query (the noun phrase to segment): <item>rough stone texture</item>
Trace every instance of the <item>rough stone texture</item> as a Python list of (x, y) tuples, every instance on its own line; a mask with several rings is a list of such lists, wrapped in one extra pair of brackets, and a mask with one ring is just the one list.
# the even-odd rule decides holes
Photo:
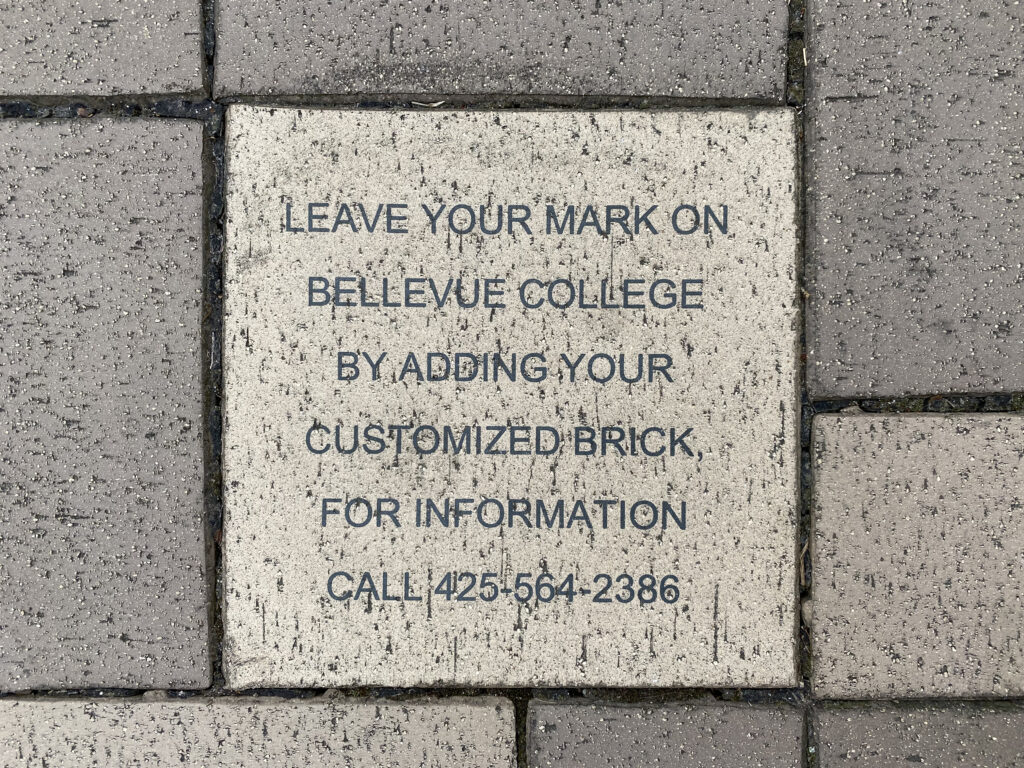
[(0, 0), (0, 95), (93, 95), (199, 93), (203, 88), (202, 29), (199, 0)]
[(1024, 519), (1021, 515), (1024, 483), (1024, 416), (911, 415), (903, 417), (842, 415), (814, 417), (814, 512), (815, 516), (812, 643), (814, 689), (819, 696), (840, 698), (1021, 695), (1024, 691)]
[(765, 99), (781, 103), (784, 93), (788, 6), (781, 0), (736, 0), (580, 3), (575, 0), (468, 0), (440, 4), (431, 0), (222, 0), (217, 7), (217, 94), (286, 94), (361, 93), (655, 95), (696, 97)]
[(201, 125), (172, 120), (7, 122), (0, 122), (5, 153), (0, 165), (0, 380), (0, 497), (0, 689), (104, 687), (186, 688), (206, 686), (209, 678), (202, 480), (203, 449), (200, 368), (201, 230)]
[(354, 699), (314, 700), (234, 699), (152, 702), (70, 701), (0, 702), (0, 765), (27, 768), (105, 768), (111, 766), (255, 768), (265, 766), (280, 768), (377, 768), (512, 768), (515, 764), (513, 710), (510, 703), (500, 698), (481, 697), (416, 703)]
[[(794, 682), (797, 432), (793, 118), (788, 110), (692, 112), (550, 112), (492, 113), (276, 110), (233, 106), (229, 112), (225, 335), (225, 672), (230, 686), (541, 684), (784, 686)], [(473, 425), (549, 426), (567, 442), (552, 455), (506, 455), (398, 450), (393, 433), (383, 453), (315, 453), (336, 425), (348, 447), (353, 429), (375, 424), (446, 425), (458, 436)], [(361, 276), (379, 299), (381, 278), (434, 277), (441, 294), (447, 278), (506, 280), (505, 309), (394, 309), (308, 306), (308, 275)], [(704, 279), (704, 310), (524, 309), (517, 296), (521, 280), (584, 279), (591, 300), (601, 279)], [(400, 376), (408, 355), (432, 352), (545, 353), (550, 375), (539, 383), (424, 381)], [(689, 455), (580, 457), (571, 446), (576, 426), (691, 428)], [(620, 203), (656, 209), (657, 234), (546, 234), (543, 206)], [(673, 355), (672, 381), (571, 381), (558, 356), (599, 352)], [(444, 220), (433, 235), (420, 205), (483, 205), (491, 226), (499, 203), (533, 205), (532, 234), (457, 235)], [(483, 499), (530, 499), (529, 522), (485, 527), (474, 514), (449, 527), (415, 527), (414, 504), (462, 498), (473, 508)], [(620, 529), (614, 510), (605, 529), (597, 501), (656, 499), (687, 510), (686, 528)], [(729, 233), (668, 234), (669, 208), (687, 200), (729, 204)], [(355, 600), (331, 600), (327, 580), (338, 571), (390, 578), (390, 595), (400, 597), (406, 572), (420, 601), (385, 601), (368, 589)], [(285, 232), (287, 203), (308, 227), (307, 202), (323, 200), (355, 211), (359, 232), (344, 224), (334, 233)], [(355, 528), (340, 514), (321, 520), (324, 499), (396, 499), (396, 519)], [(677, 576), (681, 594), (640, 605), (621, 579), (598, 604), (599, 573), (633, 578)], [(512, 594), (518, 573), (547, 573), (559, 586), (569, 574), (587, 592), (519, 604)], [(371, 221), (381, 201), (407, 204), (409, 234), (369, 233), (356, 205), (365, 203)], [(344, 350), (387, 355), (378, 380), (339, 381), (337, 355)], [(578, 501), (595, 525), (536, 526), (536, 500), (552, 508), (563, 498), (567, 523)], [(460, 577), (468, 602), (433, 593), (451, 571), (493, 575), (493, 589)], [(335, 595), (345, 597), (346, 578), (339, 575)], [(492, 504), (485, 520), (500, 522)]]
[(753, 765), (768, 768), (798, 768), (802, 765), (803, 715), (796, 708), (722, 704), (706, 706), (569, 705), (531, 702), (528, 725), (528, 765), (532, 768), (647, 768), (651, 766), (671, 766), (675, 768), (748, 768)]
[(1024, 288), (1024, 265), (1019, 234), (1024, 227), (1024, 149), (1020, 138), (1024, 107), (1024, 5), (1014, 0), (879, 2), (808, 0), (807, 168), (808, 388), (813, 397), (1024, 391), (1024, 328), (1019, 311)]
[(903, 765), (925, 768), (953, 768), (961, 766), (996, 768), (1019, 768), (1024, 765), (1024, 709), (1017, 705), (913, 706), (840, 705), (827, 707), (815, 713), (815, 730), (819, 746), (819, 768), (890, 768)]

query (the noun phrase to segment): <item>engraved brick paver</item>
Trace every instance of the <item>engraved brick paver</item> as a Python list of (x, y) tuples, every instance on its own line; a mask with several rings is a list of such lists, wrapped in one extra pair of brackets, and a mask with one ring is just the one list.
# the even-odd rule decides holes
[(780, 0), (714, 0), (698, 3), (676, 0), (661, 2), (615, 2), (462, 0), (450, 3), (392, 0), (222, 0), (217, 7), (216, 91), (220, 94), (321, 94), (372, 93), (662, 95), (713, 98), (759, 99), (781, 102), (784, 88), (788, 5)]
[(202, 91), (205, 62), (202, 50), (202, 29), (199, 0), (89, 0), (85, 2), (54, 2), (50, 0), (3, 0), (0, 4), (0, 96), (59, 95), (190, 94)]
[(3, 395), (0, 399), (0, 541), (0, 689), (108, 687), (193, 688), (208, 684), (207, 604), (203, 523), (203, 432), (200, 352), (201, 246), (201, 124), (175, 120), (0, 122), (4, 154), (0, 169), (0, 366)]
[(891, 416), (838, 415), (814, 418), (813, 681), (815, 692), (823, 697), (856, 698), (1008, 696), (1024, 694), (1024, 516), (1024, 416), (907, 415)]
[[(460, 685), (785, 686), (795, 683), (795, 551), (798, 460), (793, 120), (788, 110), (515, 112), (299, 110), (234, 106), (229, 110), (225, 335), (225, 667), (228, 686)], [(691, 199), (730, 206), (730, 226), (697, 228)], [(671, 362), (669, 375), (636, 376), (637, 360), (652, 352)], [(378, 371), (351, 376), (354, 351), (381, 361)], [(619, 448), (588, 446), (595, 429), (624, 436)], [(415, 371), (451, 352), (456, 373)], [(615, 201), (632, 226), (602, 224)], [(608, 367), (613, 355), (633, 368), (627, 381)], [(494, 374), (496, 353), (523, 375)], [(474, 299), (473, 281), (493, 286), (493, 298)], [(366, 525), (365, 505), (393, 513)], [(706, 291), (707, 303), (683, 298), (683, 288)]]
[(803, 716), (798, 709), (782, 706), (754, 706), (742, 704), (708, 705), (668, 705), (662, 706), (567, 704), (535, 702), (530, 705), (528, 724), (528, 765), (532, 768), (646, 768), (650, 766), (672, 766), (676, 768), (747, 768), (752, 765), (773, 768), (798, 768), (801, 764)]
[(815, 714), (814, 727), (819, 745), (817, 765), (821, 768), (892, 768), (896, 766), (921, 766), (929, 768), (1019, 768), (1024, 765), (1024, 709), (1019, 705), (976, 705), (955, 706), (875, 705), (828, 705)]
[(70, 701), (0, 702), (0, 765), (27, 768), (107, 768), (111, 766), (144, 766), (148, 768), (215, 767), (224, 768), (378, 768), (512, 768), (515, 764), (512, 704), (499, 698), (480, 697), (411, 703), (353, 699), (226, 699), (154, 702)]
[(1020, 138), (1024, 105), (1024, 4), (1010, 0), (883, 2), (810, 0), (808, 4), (807, 196), (808, 388), (813, 398), (1024, 391), (1024, 326), (1019, 308), (1024, 291), (1024, 264), (1019, 233), (1024, 227), (1024, 147)]

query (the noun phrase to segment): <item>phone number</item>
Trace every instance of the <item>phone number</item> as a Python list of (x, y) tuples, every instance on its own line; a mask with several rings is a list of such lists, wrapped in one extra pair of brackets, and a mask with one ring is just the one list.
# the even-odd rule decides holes
[(519, 572), (503, 580), (497, 572), (444, 572), (434, 581), (428, 578), (426, 584), (409, 572), (335, 571), (329, 575), (326, 586), (329, 597), (335, 601), (423, 602), (424, 598), (458, 603), (491, 602), (506, 598), (521, 603), (549, 603), (559, 600), (572, 602), (578, 599), (595, 603), (648, 605), (656, 603), (673, 604), (680, 600), (679, 576), (673, 574), (662, 575), (621, 573), (617, 574), (600, 573), (587, 580), (572, 575), (558, 576), (548, 573)]
[(520, 572), (516, 574), (511, 586), (500, 586), (497, 573), (450, 572), (443, 575), (437, 585), (433, 587), (433, 593), (447, 600), (458, 602), (493, 601), (505, 596), (521, 603), (549, 603), (562, 598), (571, 603), (578, 598), (597, 603), (637, 603), (644, 605), (660, 602), (674, 605), (680, 598), (679, 577), (671, 573), (660, 577), (651, 574), (634, 575), (623, 573), (617, 575), (602, 573), (597, 574), (588, 582), (571, 574), (560, 578), (546, 572), (535, 576), (532, 572)]

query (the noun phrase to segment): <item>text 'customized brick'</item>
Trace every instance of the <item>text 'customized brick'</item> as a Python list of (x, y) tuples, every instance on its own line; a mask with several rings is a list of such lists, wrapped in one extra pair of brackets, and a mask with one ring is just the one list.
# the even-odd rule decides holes
[(794, 567), (798, 453), (796, 361), (797, 326), (793, 118), (787, 110), (479, 113), (291, 110), (233, 107), (229, 111), (225, 333), (226, 673), (230, 687), (453, 684), (510, 685), (784, 686), (794, 684)]

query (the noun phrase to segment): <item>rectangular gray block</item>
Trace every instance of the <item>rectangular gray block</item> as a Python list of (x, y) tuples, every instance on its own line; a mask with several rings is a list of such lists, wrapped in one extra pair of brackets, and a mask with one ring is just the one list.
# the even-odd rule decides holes
[(203, 515), (203, 435), (200, 346), (202, 226), (201, 124), (178, 120), (28, 121), (0, 121), (4, 155), (0, 165), (0, 369), (3, 373), (0, 406), (0, 543), (0, 689), (105, 687), (194, 688), (209, 684), (207, 589)]
[(909, 415), (905, 416), (830, 415), (814, 418), (813, 684), (816, 694), (830, 698), (877, 698), (1018, 696), (1024, 693), (1024, 566), (1024, 515), (1024, 416)]
[(76, 0), (56, 3), (51, 0), (0, 0), (0, 94), (9, 96), (50, 95), (198, 94), (203, 90), (202, 26), (199, 0)]
[(892, 768), (896, 766), (918, 766), (926, 768), (1021, 768), (1024, 764), (1024, 709), (1019, 704), (979, 705), (954, 706), (870, 705), (832, 705), (815, 712), (814, 727), (819, 747), (819, 768)]
[(472, 699), (449, 699), (414, 703), (363, 699), (194, 699), (183, 701), (0, 701), (0, 766), (26, 768), (107, 768), (113, 766), (144, 766), (148, 768), (264, 768), (378, 768), (512, 768), (515, 764), (513, 709), (508, 700), (480, 696)]
[(1020, 310), (1024, 287), (1024, 261), (1019, 238), (1024, 225), (1024, 146), (1021, 141), (1024, 88), (1024, 4), (1010, 0), (879, 2), (808, 0), (807, 198), (808, 388), (813, 398), (922, 394), (1024, 391), (1024, 324)]
[(456, 3), (438, 3), (431, 0), (222, 0), (217, 7), (216, 94), (325, 94), (330, 93), (651, 95), (768, 100), (781, 104), (784, 95), (788, 7), (782, 0), (714, 0), (698, 3), (683, 0), (581, 3), (576, 0), (462, 0)]
[(533, 701), (530, 705), (528, 719), (528, 765), (532, 768), (647, 768), (652, 765), (676, 768), (748, 768), (753, 765), (768, 768), (798, 768), (801, 764), (803, 737), (803, 715), (798, 709), (782, 706), (754, 706), (743, 704), (690, 705), (563, 704)]

